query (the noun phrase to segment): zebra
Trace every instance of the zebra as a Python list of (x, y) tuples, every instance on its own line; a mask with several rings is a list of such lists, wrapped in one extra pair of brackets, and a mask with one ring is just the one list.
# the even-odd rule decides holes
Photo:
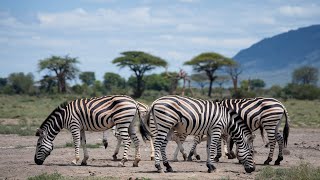
[(137, 167), (141, 158), (139, 146), (139, 140), (136, 135), (133, 121), (137, 111), (137, 102), (129, 96), (119, 95), (115, 95), (113, 96), (109, 96), (97, 97), (89, 99), (77, 99), (70, 102), (61, 104), (48, 116), (37, 131), (35, 136), (39, 136), (37, 143), (34, 160), (37, 165), (42, 165), (45, 160), (53, 149), (53, 141), (58, 133), (64, 128), (69, 130), (72, 134), (75, 148), (75, 158), (72, 162), (72, 164), (76, 165), (80, 158), (79, 152), (80, 140), (83, 147), (84, 157), (80, 165), (87, 165), (87, 160), (89, 157), (86, 146), (85, 131), (102, 131), (116, 126), (125, 145), (123, 156), (123, 159), (119, 162), (119, 166), (124, 166), (124, 164), (128, 159), (127, 151), (130, 145), (130, 138), (132, 139), (135, 145), (135, 159), (133, 163), (133, 167)]
[[(120, 134), (120, 133), (116, 128), (116, 126), (113, 126), (112, 129), (113, 134), (117, 139), (117, 145), (113, 155), (112, 156), (114, 161), (118, 160), (117, 159), (117, 155), (119, 152), (120, 147), (122, 140)], [(149, 109), (148, 105), (145, 104), (138, 101), (137, 100), (139, 113), (139, 118), (142, 118), (142, 120), (145, 124), (146, 120), (146, 116)], [(106, 131), (103, 131), (103, 139), (102, 141), (106, 150), (107, 146), (108, 147), (107, 133), (107, 129)], [(154, 151), (153, 142), (151, 138), (150, 140), (151, 153), (150, 156), (151, 160), (154, 160)]]
[[(270, 150), (267, 160), (265, 160), (264, 164), (267, 165), (272, 161), (275, 145), (278, 141), (279, 148), (279, 152), (277, 160), (275, 161), (275, 165), (280, 165), (280, 163), (283, 159), (283, 148), (287, 146), (288, 139), (289, 135), (289, 118), (288, 113), (284, 105), (279, 101), (273, 98), (257, 97), (259, 98), (237, 99), (226, 99), (221, 101), (220, 104), (228, 108), (233, 110), (239, 114), (248, 126), (252, 132), (259, 128), (264, 140), (263, 132), (265, 131), (268, 137)], [(279, 132), (279, 128), (283, 115), (285, 118), (285, 125), (283, 131), (283, 137)]]
[(148, 114), (152, 116), (154, 120), (156, 128), (151, 133), (143, 130), (146, 128), (140, 128), (141, 135), (146, 138), (150, 134), (155, 140), (154, 144), (155, 152), (155, 166), (159, 172), (164, 172), (161, 167), (160, 162), (160, 149), (162, 154), (163, 164), (166, 168), (167, 172), (172, 172), (173, 170), (166, 157), (165, 149), (168, 141), (167, 139), (175, 129), (180, 134), (207, 135), (210, 137), (207, 141), (207, 162), (208, 172), (211, 173), (216, 169), (213, 164), (214, 156), (216, 152), (217, 144), (221, 135), (226, 133), (231, 135), (235, 140), (239, 148), (239, 158), (242, 162), (245, 168), (245, 171), (249, 173), (255, 170), (255, 165), (253, 161), (253, 156), (250, 145), (247, 143), (251, 137), (251, 133), (248, 127), (236, 113), (222, 106), (218, 103), (214, 101), (204, 100), (187, 97), (183, 97), (175, 95), (169, 95), (160, 98), (153, 102), (153, 103)]
[[(279, 101), (273, 98), (269, 98), (257, 97), (259, 98), (239, 99), (227, 99), (220, 101), (222, 105), (237, 112), (245, 121), (248, 126), (252, 132), (259, 128), (261, 133), (262, 139), (265, 144), (266, 141), (264, 135), (264, 131), (266, 131), (268, 135), (270, 150), (268, 157), (264, 164), (267, 165), (272, 161), (273, 154), (276, 141), (278, 142), (279, 146), (279, 153), (278, 158), (275, 162), (275, 165), (280, 165), (280, 163), (283, 159), (283, 147), (286, 147), (288, 139), (289, 133), (289, 120), (287, 111), (284, 105)], [(236, 156), (232, 150), (233, 142), (231, 138), (227, 143), (228, 151), (228, 155), (227, 155), (229, 159), (235, 158)], [(285, 116), (286, 120), (283, 132), (283, 136), (277, 131), (281, 123), (282, 116)], [(194, 143), (188, 157), (192, 156), (194, 150), (196, 152), (196, 146), (202, 141), (195, 139)]]

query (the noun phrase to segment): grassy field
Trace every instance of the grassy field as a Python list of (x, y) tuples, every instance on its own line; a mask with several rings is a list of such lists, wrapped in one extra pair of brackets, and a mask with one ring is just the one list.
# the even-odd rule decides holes
[[(81, 97), (77, 96), (68, 95), (50, 96), (25, 96), (13, 95), (15, 96), (0, 95), (0, 134), (6, 134), (17, 133), (21, 135), (33, 135), (36, 129), (45, 119), (57, 106), (65, 101), (69, 101)], [(298, 100), (290, 99), (288, 100), (281, 100), (287, 108), (291, 122), (291, 127), (301, 127), (320, 128), (320, 100), (311, 101), (303, 100)], [(139, 99), (139, 101), (149, 104), (153, 103), (152, 102), (149, 97), (145, 99)]]

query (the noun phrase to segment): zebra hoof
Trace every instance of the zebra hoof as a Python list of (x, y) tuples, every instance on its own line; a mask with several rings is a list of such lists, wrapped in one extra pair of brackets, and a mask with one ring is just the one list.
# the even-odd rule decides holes
[(155, 167), (157, 168), (157, 172), (160, 173), (164, 173), (163, 169), (161, 168), (160, 164), (156, 164)]
[(269, 164), (272, 160), (272, 158), (271, 158), (267, 157), (269, 158), (264, 162), (264, 165), (269, 165)]
[(154, 161), (156, 159), (153, 157), (151, 157), (151, 161)]
[(196, 155), (196, 159), (199, 160), (200, 160), (200, 155)]
[(187, 161), (193, 161), (192, 158), (192, 156), (188, 156)]
[(134, 162), (133, 163), (133, 167), (138, 167), (138, 163), (139, 163), (141, 159), (140, 158), (136, 158)]
[(173, 159), (173, 162), (178, 162), (178, 159)]
[(275, 165), (280, 165), (280, 163), (283, 159), (283, 157), (282, 156), (278, 156), (278, 159), (275, 161)]
[(114, 155), (112, 156), (114, 161), (115, 161), (119, 160), (117, 159), (117, 155)]
[(187, 157), (187, 154), (184, 153), (183, 156), (184, 161), (186, 161)]
[(167, 172), (173, 172), (173, 171), (172, 167), (168, 167), (170, 168), (166, 168)]
[(207, 164), (208, 169), (208, 173), (211, 173), (215, 171), (217, 169), (211, 164)]
[(215, 157), (214, 160), (215, 162), (219, 162), (219, 158)]
[(87, 162), (81, 162), (81, 166), (87, 166)]

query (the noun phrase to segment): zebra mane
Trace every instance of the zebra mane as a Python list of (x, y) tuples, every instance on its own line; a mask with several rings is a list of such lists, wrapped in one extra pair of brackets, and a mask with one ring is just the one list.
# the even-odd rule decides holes
[(41, 130), (48, 122), (50, 118), (55, 112), (60, 111), (62, 110), (60, 109), (65, 109), (66, 107), (69, 103), (70, 102), (66, 101), (62, 103), (52, 111), (48, 117), (44, 120), (40, 127)]

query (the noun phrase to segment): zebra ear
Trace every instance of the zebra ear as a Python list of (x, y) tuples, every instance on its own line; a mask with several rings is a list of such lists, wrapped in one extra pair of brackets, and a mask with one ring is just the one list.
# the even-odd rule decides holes
[(40, 136), (43, 135), (43, 130), (38, 128), (36, 132), (36, 136)]

